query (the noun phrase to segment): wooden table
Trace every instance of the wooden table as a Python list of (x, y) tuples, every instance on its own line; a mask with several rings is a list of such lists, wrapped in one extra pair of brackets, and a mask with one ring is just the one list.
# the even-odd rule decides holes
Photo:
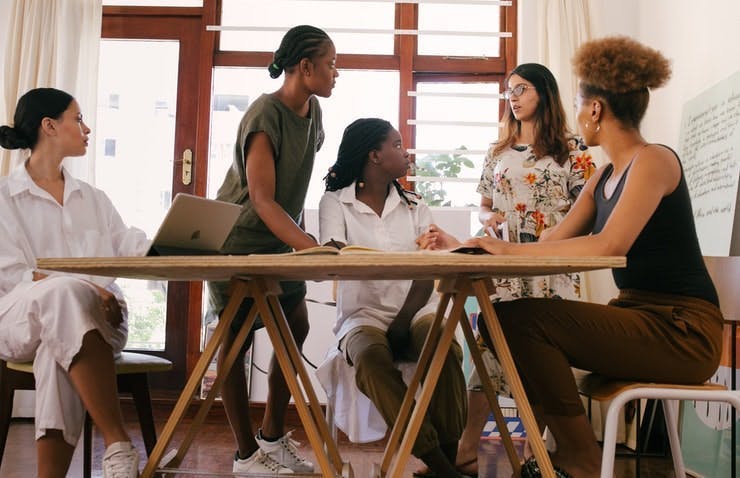
[[(39, 259), (38, 269), (105, 276), (157, 280), (232, 280), (232, 294), (212, 338), (206, 346), (176, 404), (142, 473), (143, 478), (151, 477), (160, 465), (175, 467), (180, 463), (204, 419), (222, 382), (218, 376), (178, 449), (165, 455), (165, 451), (219, 345), (223, 340), (244, 297), (253, 296), (255, 303), (227, 358), (226, 368), (233, 362), (257, 315), (261, 316), (294, 399), (296, 407), (323, 476), (352, 476), (351, 466), (343, 463), (323, 417), (320, 406), (278, 300), (279, 280), (293, 279), (312, 280), (439, 279), (442, 299), (397, 421), (391, 433), (381, 467), (381, 475), (400, 478), (420, 427), (458, 323), (462, 328), (488, 399), (497, 419), (515, 473), (519, 471), (519, 459), (514, 450), (498, 406), (498, 401), (477, 349), (469, 322), (465, 320), (464, 303), (468, 296), (476, 296), (531, 444), (533, 452), (546, 478), (556, 478), (499, 323), (489, 299), (493, 278), (556, 274), (626, 266), (625, 257), (546, 257), (471, 255), (440, 252), (388, 253), (373, 252), (338, 255), (300, 255), (205, 256)], [(453, 307), (447, 321), (442, 319), (450, 301)], [(414, 397), (421, 381), (423, 385), (414, 408)]]

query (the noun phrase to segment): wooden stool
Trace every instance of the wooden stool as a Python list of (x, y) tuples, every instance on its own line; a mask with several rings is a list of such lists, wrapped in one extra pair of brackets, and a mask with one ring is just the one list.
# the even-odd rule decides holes
[[(156, 430), (154, 424), (147, 374), (149, 373), (169, 371), (172, 367), (172, 362), (163, 358), (141, 353), (123, 352), (116, 362), (116, 370), (119, 393), (131, 393), (137, 412), (147, 455), (151, 453), (156, 443)], [(14, 392), (18, 390), (35, 390), (35, 384), (32, 362), (22, 363), (5, 362), (0, 360), (0, 463), (1, 465), (12, 415)], [(91, 477), (92, 445), (92, 422), (86, 413), (83, 440), (83, 476), (87, 478)]]
[(617, 427), (620, 411), (627, 402), (637, 399), (657, 399), (662, 401), (668, 435), (673, 459), (675, 474), (677, 478), (686, 476), (682, 457), (678, 432), (678, 401), (683, 400), (713, 401), (729, 403), (740, 411), (740, 391), (730, 391), (720, 384), (707, 383), (699, 385), (687, 385), (617, 381), (595, 374), (588, 374), (579, 385), (581, 394), (597, 401), (611, 401), (608, 407), (603, 436), (603, 448), (601, 478), (613, 478), (613, 473), (616, 444)]

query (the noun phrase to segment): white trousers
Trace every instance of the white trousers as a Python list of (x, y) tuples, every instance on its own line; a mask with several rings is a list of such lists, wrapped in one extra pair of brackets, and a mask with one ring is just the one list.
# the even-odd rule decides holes
[(99, 295), (95, 287), (87, 281), (67, 276), (53, 276), (39, 281), (20, 284), (8, 294), (0, 298), (0, 358), (15, 362), (32, 361), (36, 385), (35, 423), (37, 439), (43, 437), (49, 429), (61, 429), (66, 442), (73, 446), (78, 442), (84, 422), (85, 410), (79, 396), (70, 379), (68, 371), (73, 360), (80, 350), (84, 334), (96, 329), (117, 355), (124, 347), (127, 337), (127, 315), (121, 292), (115, 285), (109, 288), (121, 302), (124, 320), (120, 328), (114, 328), (104, 319)]

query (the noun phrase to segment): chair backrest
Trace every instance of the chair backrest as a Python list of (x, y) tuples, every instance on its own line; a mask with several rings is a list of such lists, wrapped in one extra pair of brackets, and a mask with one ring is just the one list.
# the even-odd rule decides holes
[(740, 283), (740, 257), (726, 257), (704, 256), (704, 262), (713, 281), (719, 297), (721, 310), (725, 320), (740, 320), (740, 295), (737, 288)]

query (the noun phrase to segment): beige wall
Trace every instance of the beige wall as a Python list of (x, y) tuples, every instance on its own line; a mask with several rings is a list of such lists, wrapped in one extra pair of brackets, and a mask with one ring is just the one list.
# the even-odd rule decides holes
[(668, 85), (654, 94), (644, 122), (643, 132), (649, 140), (674, 146), (678, 144), (680, 122), (683, 104), (740, 69), (740, 3), (736, 0), (713, 0), (709, 2), (698, 2), (690, 0), (652, 0), (640, 2), (637, 39), (661, 51), (672, 60), (673, 75)]

